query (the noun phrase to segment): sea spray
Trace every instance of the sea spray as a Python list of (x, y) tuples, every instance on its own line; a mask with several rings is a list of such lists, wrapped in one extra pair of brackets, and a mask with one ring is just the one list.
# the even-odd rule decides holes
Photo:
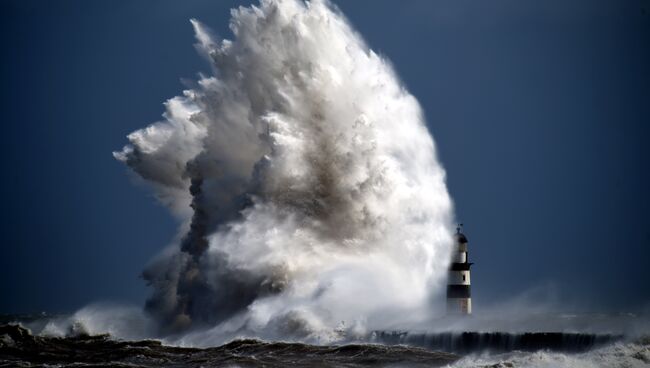
[(445, 185), (445, 172), (436, 157), (435, 147), (416, 99), (405, 90), (387, 61), (369, 49), (337, 9), (326, 1), (264, 0), (259, 5), (233, 10), (230, 25), (234, 40), (219, 40), (198, 20), (192, 20), (199, 52), (211, 62), (212, 76), (202, 76), (192, 88), (167, 101), (164, 120), (130, 134), (128, 146), (113, 155), (152, 185), (157, 197), (181, 219), (182, 241), (152, 262), (142, 273), (154, 290), (145, 307), (167, 333), (202, 328), (217, 336), (246, 335), (309, 339), (336, 338), (337, 325), (358, 333), (428, 318), (433, 311), (432, 300), (444, 282), (451, 243), (452, 204)]

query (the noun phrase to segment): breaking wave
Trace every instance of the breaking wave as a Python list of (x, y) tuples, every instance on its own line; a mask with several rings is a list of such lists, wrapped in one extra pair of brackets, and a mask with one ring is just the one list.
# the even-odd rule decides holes
[(182, 240), (153, 261), (142, 274), (154, 290), (145, 307), (165, 334), (212, 327), (211, 336), (255, 335), (323, 339), (343, 321), (351, 332), (427, 317), (431, 311), (431, 299), (446, 274), (451, 238), (452, 205), (445, 183), (445, 172), (436, 157), (434, 144), (416, 99), (405, 90), (387, 61), (370, 50), (337, 9), (326, 1), (264, 0), (257, 6), (233, 9), (230, 25), (234, 40), (219, 40), (198, 20), (192, 20), (200, 53), (211, 63), (212, 76), (202, 76), (188, 91), (167, 101), (163, 120), (128, 135), (129, 144), (114, 155), (153, 187), (158, 198), (180, 217)]
[(583, 353), (574, 354), (541, 350), (533, 352), (512, 352), (504, 354), (494, 355), (487, 353), (467, 356), (448, 366), (450, 368), (520, 368), (640, 368), (644, 368), (650, 366), (650, 340), (647, 338), (632, 342), (621, 342)]

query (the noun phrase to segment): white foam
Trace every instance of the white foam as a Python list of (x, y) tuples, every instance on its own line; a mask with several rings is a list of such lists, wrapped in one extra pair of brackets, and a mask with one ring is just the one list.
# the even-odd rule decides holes
[(214, 335), (272, 330), (279, 335), (319, 339), (343, 321), (359, 330), (427, 319), (432, 310), (430, 302), (445, 280), (451, 241), (452, 204), (445, 185), (445, 173), (436, 156), (434, 143), (416, 99), (405, 90), (387, 61), (369, 49), (344, 17), (326, 1), (264, 0), (257, 6), (234, 10), (230, 25), (235, 39), (218, 41), (198, 20), (192, 20), (198, 42), (197, 48), (211, 63), (214, 75), (201, 78), (195, 87), (168, 101), (164, 120), (129, 135), (130, 144), (114, 155), (151, 183), (159, 198), (186, 224), (193, 224), (180, 249), (157, 259), (144, 273), (155, 290), (147, 309), (165, 325), (179, 328), (208, 323)]
[(466, 357), (449, 366), (451, 368), (489, 367), (538, 368), (642, 368), (650, 366), (650, 345), (638, 343), (617, 343), (602, 348), (579, 354), (568, 354), (544, 351), (532, 352), (517, 352), (499, 355), (474, 355)]

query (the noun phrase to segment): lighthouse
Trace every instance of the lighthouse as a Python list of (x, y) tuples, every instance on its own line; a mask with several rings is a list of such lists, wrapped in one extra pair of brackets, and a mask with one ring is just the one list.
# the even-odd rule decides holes
[(447, 292), (447, 313), (451, 315), (468, 315), (472, 313), (471, 295), (470, 288), (470, 267), (473, 263), (468, 263), (468, 252), (467, 248), (468, 242), (466, 237), (462, 232), (462, 224), (459, 224), (455, 235), (454, 233), (454, 244), (452, 252), (452, 260), (449, 270)]

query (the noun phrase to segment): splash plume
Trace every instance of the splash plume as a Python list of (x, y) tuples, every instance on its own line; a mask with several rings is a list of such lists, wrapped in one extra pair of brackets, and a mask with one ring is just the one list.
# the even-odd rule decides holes
[(196, 85), (166, 102), (165, 119), (127, 136), (130, 143), (114, 156), (151, 184), (158, 198), (180, 217), (182, 237), (177, 247), (162, 254), (142, 273), (154, 290), (145, 308), (169, 331), (208, 325), (221, 332), (268, 331), (284, 336), (310, 337), (332, 329), (342, 321), (360, 328), (377, 328), (400, 319), (425, 315), (446, 273), (451, 237), (452, 205), (445, 184), (445, 173), (436, 158), (434, 143), (426, 128), (418, 101), (403, 88), (388, 62), (370, 50), (338, 11), (326, 1), (262, 0), (260, 5), (233, 10), (230, 26), (235, 40), (219, 40), (201, 23), (193, 19), (198, 51), (211, 62), (212, 76), (201, 76)]

